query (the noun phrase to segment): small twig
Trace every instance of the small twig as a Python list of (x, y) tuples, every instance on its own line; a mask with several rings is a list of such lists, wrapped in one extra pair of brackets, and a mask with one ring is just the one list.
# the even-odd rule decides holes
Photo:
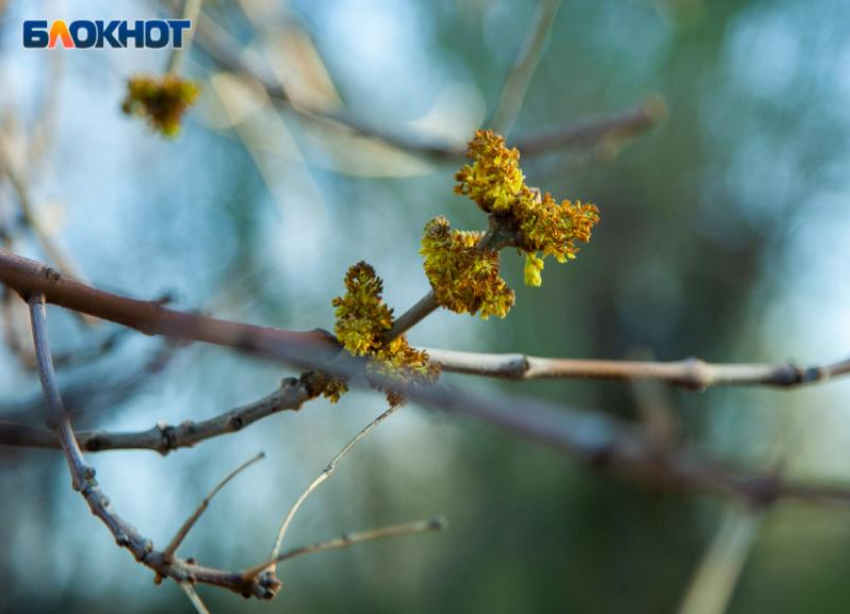
[(501, 97), (490, 124), (491, 129), (506, 135), (512, 127), (521, 108), (532, 77), (541, 57), (544, 45), (549, 36), (562, 0), (539, 0), (535, 13), (519, 52), (506, 80)]
[(640, 135), (655, 126), (667, 116), (668, 111), (666, 103), (662, 97), (656, 94), (650, 94), (645, 101), (634, 109), (618, 114), (587, 119), (567, 126), (547, 128), (537, 132), (512, 139), (512, 145), (520, 150), (524, 158), (528, 158), (567, 148), (589, 148), (603, 142), (617, 141), (623, 143)]
[(201, 599), (194, 587), (190, 584), (186, 582), (180, 582), (179, 585), (199, 614), (211, 614), (210, 612)]
[(202, 8), (203, 0), (185, 0), (184, 8), (182, 18), (192, 21), (192, 27), (185, 31), (183, 35), (183, 43), (181, 47), (174, 49), (170, 57), (166, 73), (175, 75), (179, 73), (181, 68), (184, 57), (188, 54), (192, 44), (199, 16)]
[[(310, 377), (306, 375), (300, 379), (290, 378), (285, 379), (278, 390), (255, 402), (239, 407), (202, 421), (186, 421), (177, 425), (159, 424), (147, 430), (131, 432), (91, 431), (81, 431), (76, 434), (81, 448), (88, 452), (115, 450), (142, 449), (156, 451), (164, 455), (179, 448), (190, 447), (208, 439), (239, 431), (257, 421), (282, 411), (297, 410), (313, 396), (310, 389)], [(0, 445), (22, 446), (45, 448), (59, 448), (59, 443), (53, 432), (26, 425), (0, 420)]]
[(202, 501), (192, 514), (181, 527), (172, 540), (165, 549), (164, 552), (167, 556), (173, 556), (192, 528), (209, 506), (210, 502), (215, 496), (219, 492), (233, 479), (240, 473), (255, 463), (265, 458), (265, 454), (261, 452), (242, 464), (230, 473), (215, 486)]
[[(8, 150), (5, 136), (0, 135), (0, 170), (8, 179), (16, 194), (24, 223), (32, 232), (47, 257), (62, 273), (86, 283), (86, 278), (80, 268), (67, 250), (55, 240), (51, 231), (42, 223), (41, 218), (32, 200), (28, 184), (21, 171), (17, 168), (12, 156)], [(97, 320), (84, 313), (77, 313), (78, 317), (88, 325), (96, 324)]]
[(714, 386), (750, 386), (755, 385), (790, 387), (824, 381), (850, 373), (850, 359), (822, 366), (801, 367), (791, 364), (713, 364), (694, 358), (670, 362), (630, 361), (583, 359), (545, 358), (516, 353), (503, 354), (466, 352), (437, 349), (426, 349), (431, 359), (442, 366), (443, 371), (511, 380), (555, 379), (633, 380), (654, 380), (694, 390), (702, 390)]
[(247, 572), (250, 573), (255, 570), (261, 572), (276, 564), (302, 555), (334, 549), (343, 548), (374, 540), (445, 529), (448, 525), (443, 517), (435, 518), (397, 525), (393, 525), (363, 532), (348, 533), (336, 538), (293, 549), (285, 552)]
[(735, 587), (763, 522), (764, 510), (744, 509), (746, 510), (731, 510), (727, 512), (711, 544), (702, 559), (688, 587), (677, 614), (722, 614), (726, 611)]
[[(196, 25), (196, 41), (219, 66), (236, 73), (246, 75), (261, 85), (271, 99), (309, 121), (336, 125), (339, 129), (353, 132), (367, 138), (375, 139), (406, 152), (439, 160), (454, 160), (463, 156), (465, 149), (463, 145), (441, 141), (430, 141), (407, 135), (390, 132), (376, 124), (368, 123), (345, 113), (332, 113), (307, 108), (291, 100), (287, 92), (267, 68), (242, 53), (242, 45), (226, 30), (205, 14), (201, 14)], [(514, 145), (518, 146), (526, 157), (536, 156), (567, 147), (589, 147), (612, 135), (634, 136), (651, 128), (665, 115), (663, 102), (655, 102), (627, 112), (551, 128), (515, 140)]]
[[(340, 450), (315, 480), (301, 494), (288, 512), (281, 525), (269, 558), (272, 562), (276, 561), (284, 538), (295, 515), (307, 498), (324, 482), (332, 476), (341, 460), (364, 438), (377, 426), (396, 411), (400, 406), (394, 405), (381, 414), (364, 428)], [(276, 570), (274, 563), (270, 563), (271, 567), (262, 565), (254, 568), (256, 575), (268, 571), (273, 574)]]
[[(386, 342), (391, 341), (406, 332), (440, 307), (440, 306), (432, 289), (426, 295), (394, 321), (393, 325), (386, 335)], [(500, 250), (511, 245), (514, 241), (513, 233), (505, 231), (495, 217), (490, 216), (490, 227), (480, 240), (476, 248), (481, 249)]]
[(80, 492), (93, 514), (103, 522), (115, 539), (118, 546), (129, 549), (137, 561), (155, 571), (158, 579), (169, 577), (181, 585), (186, 582), (201, 582), (223, 587), (243, 595), (266, 599), (272, 599), (280, 589), (280, 582), (273, 578), (247, 578), (238, 572), (219, 570), (201, 566), (154, 549), (153, 544), (113, 510), (109, 500), (100, 488), (95, 478), (95, 470), (88, 465), (77, 442), (60, 394), (52, 362), (47, 334), (45, 295), (36, 293), (28, 297), (32, 323), (33, 339), (42, 387), (48, 407), (47, 420), (59, 438), (69, 469), (74, 490)]
[(425, 296), (395, 320), (391, 329), (387, 334), (387, 341), (391, 341), (400, 335), (406, 332), (440, 307), (433, 291), (429, 291)]

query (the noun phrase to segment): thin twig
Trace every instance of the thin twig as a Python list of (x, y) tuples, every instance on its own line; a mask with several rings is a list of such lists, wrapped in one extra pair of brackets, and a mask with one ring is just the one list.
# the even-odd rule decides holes
[(181, 69), (183, 60), (188, 54), (192, 44), (197, 23), (202, 8), (203, 0), (185, 0), (184, 8), (182, 18), (190, 20), (193, 26), (183, 33), (183, 42), (182, 46), (174, 49), (170, 57), (166, 72), (169, 74), (177, 75)]
[[(81, 269), (71, 255), (54, 237), (52, 232), (45, 226), (37, 209), (34, 204), (30, 194), (29, 186), (22, 172), (18, 169), (8, 148), (6, 137), (0, 134), (0, 170), (8, 179), (16, 194), (22, 216), (23, 222), (32, 232), (47, 257), (61, 272), (84, 283), (87, 281)], [(83, 313), (77, 313), (82, 321), (88, 325), (96, 324), (96, 320)]]
[[(242, 45), (225, 29), (203, 12), (196, 23), (196, 44), (207, 52), (218, 65), (230, 71), (248, 76), (265, 90), (270, 99), (310, 121), (334, 125), (365, 137), (375, 139), (406, 152), (438, 160), (454, 160), (463, 156), (466, 147), (452, 142), (429, 140), (391, 132), (373, 123), (368, 123), (347, 113), (308, 109), (302, 104), (293, 101), (268, 68), (242, 53)], [(634, 136), (651, 128), (666, 114), (664, 104), (655, 96), (655, 102), (621, 113), (550, 128), (516, 139), (513, 144), (518, 146), (526, 158), (569, 147), (590, 147), (609, 137), (616, 136)]]
[(302, 555), (334, 549), (344, 548), (366, 542), (384, 538), (393, 537), (445, 529), (448, 525), (443, 517), (435, 518), (397, 525), (393, 525), (372, 530), (344, 534), (340, 537), (289, 550), (262, 564), (256, 568), (262, 571), (270, 566)]
[(114, 537), (118, 546), (128, 549), (138, 561), (156, 572), (158, 578), (170, 577), (180, 584), (188, 581), (206, 583), (224, 587), (243, 595), (266, 599), (274, 598), (280, 588), (280, 582), (274, 578), (247, 578), (237, 572), (218, 570), (198, 565), (154, 549), (153, 545), (112, 509), (109, 499), (102, 492), (95, 478), (95, 470), (88, 465), (77, 442), (60, 394), (52, 362), (47, 335), (45, 296), (41, 294), (33, 294), (28, 299), (31, 314), (33, 338), (42, 386), (48, 407), (47, 420), (59, 438), (70, 472), (74, 489), (81, 493), (93, 514), (101, 520)]
[(179, 585), (199, 614), (211, 614), (210, 612), (201, 599), (194, 587), (187, 582), (180, 582)]
[(562, 0), (539, 0), (534, 15), (519, 52), (506, 80), (497, 108), (494, 112), (490, 127), (494, 130), (506, 135), (512, 127), (521, 108), (532, 77), (541, 57), (544, 46), (549, 36)]
[(467, 352), (438, 349), (427, 349), (430, 358), (448, 372), (514, 380), (551, 379), (580, 379), (632, 381), (639, 380), (654, 380), (694, 390), (702, 390), (714, 386), (759, 386), (791, 387), (821, 382), (850, 373), (850, 359), (821, 366), (800, 367), (793, 364), (713, 364), (694, 358), (670, 362), (602, 360), (586, 359), (545, 358), (516, 353), (503, 354)]
[[(288, 512), (281, 525), (277, 534), (276, 539), (269, 558), (272, 562), (276, 560), (288, 529), (295, 515), (306, 500), (321, 484), (330, 478), (343, 458), (364, 438), (377, 426), (396, 411), (401, 406), (393, 405), (366, 426), (338, 452), (322, 472), (301, 494)], [(276, 572), (276, 568), (266, 569), (259, 565), (257, 574), (266, 571)]]
[(744, 509), (727, 512), (712, 542), (702, 559), (687, 589), (677, 614), (723, 614), (726, 610), (745, 563), (764, 520), (764, 510)]
[(395, 320), (391, 329), (387, 334), (387, 340), (391, 341), (400, 335), (406, 332), (432, 313), (437, 310), (440, 306), (433, 291), (429, 291), (425, 296)]
[(265, 458), (265, 454), (261, 452), (245, 462), (230, 473), (215, 486), (207, 495), (198, 506), (192, 514), (181, 527), (164, 551), (166, 555), (170, 556), (174, 555), (190, 531), (209, 506), (210, 502), (215, 496), (219, 492), (233, 479), (240, 473), (255, 463)]
[[(98, 431), (81, 431), (76, 433), (81, 448), (88, 452), (115, 450), (142, 449), (155, 451), (165, 455), (179, 448), (190, 447), (205, 440), (223, 435), (237, 432), (259, 420), (282, 411), (297, 410), (316, 393), (311, 390), (310, 376), (306, 375), (299, 379), (285, 378), (278, 390), (255, 402), (228, 411), (206, 420), (196, 421), (189, 420), (176, 425), (161, 423), (147, 430), (128, 432)], [(53, 432), (27, 425), (0, 420), (0, 445), (20, 446), (44, 448), (59, 448), (59, 443)]]

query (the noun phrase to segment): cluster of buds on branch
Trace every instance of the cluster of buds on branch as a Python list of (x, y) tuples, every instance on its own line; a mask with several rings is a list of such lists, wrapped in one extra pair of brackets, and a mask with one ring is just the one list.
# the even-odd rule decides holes
[[(511, 246), (526, 256), (525, 284), (539, 286), (545, 257), (552, 256), (560, 263), (573, 259), (578, 251), (574, 241), (588, 242), (594, 225), (600, 220), (596, 205), (564, 201), (559, 204), (548, 194), (527, 186), (519, 162), (519, 150), (507, 148), (503, 137), (490, 130), (478, 130), (465, 155), (473, 162), (463, 166), (457, 174), (456, 193), (470, 197), (490, 218), (489, 231), (453, 231), (446, 217), (440, 216), (426, 223), (421, 252), (425, 259), (424, 268), (432, 288), (435, 304), (459, 313), (479, 314), (484, 320), (493, 315), (505, 317), (515, 301), (515, 293), (500, 275), (500, 249)], [(346, 294), (333, 300), (336, 311), (335, 333), (339, 344), (352, 355), (368, 357), (371, 372), (408, 384), (432, 383), (440, 376), (440, 366), (430, 362), (427, 352), (411, 348), (404, 334), (394, 334), (393, 310), (382, 301), (383, 283), (369, 264), (361, 262), (350, 268), (345, 277)], [(347, 382), (337, 377), (326, 377), (323, 393), (335, 403), (347, 389)], [(391, 406), (405, 401), (398, 392), (387, 391)]]
[(147, 76), (135, 76), (128, 81), (126, 97), (122, 104), (122, 109), (126, 114), (144, 117), (153, 129), (165, 136), (173, 138), (179, 134), (183, 116), (196, 101), (200, 92), (200, 86), (193, 81), (169, 73), (162, 76), (155, 77)]

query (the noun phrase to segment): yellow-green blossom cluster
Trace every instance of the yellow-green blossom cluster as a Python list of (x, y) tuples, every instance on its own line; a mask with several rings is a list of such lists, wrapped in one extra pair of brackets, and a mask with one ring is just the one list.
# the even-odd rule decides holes
[[(527, 285), (540, 286), (545, 257), (551, 256), (561, 263), (574, 258), (577, 252), (576, 241), (589, 242), (592, 228), (599, 222), (599, 213), (595, 205), (565, 200), (559, 203), (548, 194), (526, 185), (519, 163), (520, 154), (516, 148), (507, 148), (503, 137), (489, 130), (478, 130), (465, 155), (473, 161), (463, 166), (456, 175), (456, 193), (467, 196), (491, 217), (491, 227), (509, 239), (499, 241), (500, 245), (511, 245), (525, 256), (524, 279)], [(425, 269), (438, 302), (443, 306), (457, 312), (479, 313), (485, 318), (492, 314), (504, 317), (514, 302), (514, 293), (499, 276), (499, 260), (496, 250), (478, 244), (482, 236), (452, 231), (444, 218), (436, 218), (426, 225), (421, 252), (425, 257)]]
[[(387, 343), (386, 336), (393, 324), (393, 311), (382, 300), (383, 283), (369, 264), (362, 261), (349, 268), (345, 278), (346, 294), (333, 300), (336, 318), (335, 333), (339, 342), (351, 355), (370, 357), (369, 370), (378, 375), (395, 379), (403, 383), (427, 383), (436, 381), (440, 373), (439, 366), (429, 361), (427, 352), (410, 347), (405, 336), (401, 335)], [(328, 381), (325, 395), (335, 402), (347, 388), (345, 382), (335, 379)], [(403, 395), (387, 390), (387, 398), (393, 406), (404, 401)]]
[(488, 213), (508, 211), (524, 187), (524, 177), (519, 166), (519, 152), (516, 148), (509, 149), (505, 147), (504, 138), (491, 130), (478, 130), (474, 139), (469, 143), (466, 156), (474, 161), (471, 165), (464, 165), (456, 175), (457, 185), (454, 190), (459, 194), (465, 195), (477, 203), (480, 208)]
[(499, 275), (500, 265), (498, 252), (478, 245), (484, 233), (452, 230), (447, 219), (441, 216), (432, 220), (426, 225), (420, 253), (425, 257), (425, 271), (439, 304), (458, 313), (479, 313), (484, 320), (493, 315), (504, 317), (514, 303), (516, 296)]
[(144, 116), (150, 125), (165, 136), (174, 137), (179, 133), (182, 119), (186, 111), (195, 103), (200, 92), (200, 87), (196, 82), (171, 74), (160, 77), (136, 76), (129, 80), (125, 99), (122, 104), (123, 113)]

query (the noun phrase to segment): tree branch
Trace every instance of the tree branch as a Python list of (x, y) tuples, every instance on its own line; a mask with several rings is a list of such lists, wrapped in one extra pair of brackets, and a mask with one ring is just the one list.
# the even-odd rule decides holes
[(47, 335), (46, 311), (44, 295), (34, 294), (29, 299), (33, 333), (33, 338), (42, 386), (48, 406), (47, 417), (61, 444), (71, 475), (73, 488), (83, 496), (91, 511), (110, 531), (119, 547), (127, 548), (137, 561), (156, 572), (158, 578), (170, 577), (179, 584), (198, 582), (221, 586), (243, 595), (267, 599), (274, 597), (280, 588), (280, 582), (273, 578), (248, 578), (237, 572), (225, 571), (204, 567), (154, 549), (152, 542), (144, 538), (140, 533), (113, 510), (109, 500), (101, 490), (95, 478), (95, 471), (85, 460), (74, 434), (70, 421), (64, 408), (54, 372)]
[[(179, 448), (192, 446), (207, 439), (236, 432), (257, 421), (281, 411), (298, 409), (315, 394), (311, 387), (311, 376), (305, 375), (299, 379), (288, 378), (283, 381), (279, 389), (256, 402), (230, 410), (212, 418), (200, 421), (187, 421), (175, 426), (162, 423), (146, 430), (133, 432), (83, 431), (76, 433), (80, 447), (88, 452), (128, 449), (145, 449), (159, 452), (164, 455)], [(47, 430), (12, 422), (0, 421), (0, 445), (46, 448), (59, 448), (59, 442), (54, 433)]]
[(582, 359), (544, 358), (517, 353), (481, 353), (434, 349), (427, 349), (430, 358), (448, 372), (514, 380), (553, 379), (632, 380), (654, 380), (694, 390), (703, 390), (713, 386), (746, 386), (758, 385), (780, 387), (791, 387), (820, 382), (850, 373), (850, 359), (822, 366), (799, 367), (793, 364), (713, 364), (694, 358), (671, 362), (629, 361)]
[[(242, 46), (223, 28), (202, 12), (197, 19), (195, 41), (219, 66), (235, 73), (245, 75), (260, 85), (270, 99), (311, 121), (331, 123), (365, 137), (378, 140), (406, 152), (438, 160), (454, 160), (464, 156), (465, 145), (424, 139), (395, 133), (342, 112), (332, 113), (307, 108), (292, 101), (287, 93), (265, 67), (242, 54)], [(570, 147), (588, 147), (608, 138), (631, 138), (650, 129), (666, 116), (666, 106), (658, 96), (654, 96), (636, 108), (620, 113), (555, 127), (514, 139), (514, 145), (520, 148), (524, 156), (531, 157)]]
[(22, 257), (0, 247), (0, 282), (13, 289), (26, 300), (33, 294), (44, 294), (46, 301), (72, 310), (115, 322), (149, 335), (162, 335), (190, 341), (198, 341), (230, 347), (281, 360), (302, 368), (310, 368), (337, 354), (340, 348), (334, 337), (325, 331), (298, 332), (237, 323), (169, 309), (158, 302), (136, 300), (97, 289), (65, 277), (55, 270), (40, 263)]
[[(781, 480), (773, 474), (729, 469), (688, 449), (660, 450), (643, 430), (597, 413), (574, 409), (537, 400), (506, 396), (478, 396), (441, 384), (419, 387), (411, 387), (373, 373), (370, 382), (388, 391), (394, 391), (431, 407), (476, 418), (503, 428), (520, 437), (548, 446), (596, 466), (604, 466), (633, 479), (671, 487), (707, 492), (753, 501), (787, 498), (816, 502), (833, 502), (850, 505), (850, 489), (843, 486), (820, 485)], [(340, 359), (333, 362), (312, 364), (334, 375), (353, 376), (362, 371), (362, 363)], [(26, 281), (24, 288), (33, 287), (26, 275), (38, 275), (41, 268), (25, 267), (23, 273), (9, 275), (4, 265), (9, 253), (0, 249), (0, 280)], [(261, 354), (286, 362), (290, 354), (261, 341), (259, 347), (272, 349)], [(271, 331), (271, 335), (311, 335), (248, 326), (250, 330)], [(120, 308), (128, 299), (110, 295), (119, 316), (123, 313)], [(307, 380), (296, 396), (305, 400), (311, 395)], [(199, 441), (194, 426), (185, 430), (188, 441)], [(247, 326), (215, 320), (217, 326), (242, 328)], [(232, 340), (228, 333), (220, 333), (215, 339)], [(179, 314), (190, 321), (200, 316)], [(96, 304), (99, 291), (91, 290)], [(32, 431), (26, 430), (17, 434), (31, 435)], [(245, 349), (245, 344), (237, 343), (233, 346)], [(299, 362), (307, 362), (310, 358), (300, 357)]]

